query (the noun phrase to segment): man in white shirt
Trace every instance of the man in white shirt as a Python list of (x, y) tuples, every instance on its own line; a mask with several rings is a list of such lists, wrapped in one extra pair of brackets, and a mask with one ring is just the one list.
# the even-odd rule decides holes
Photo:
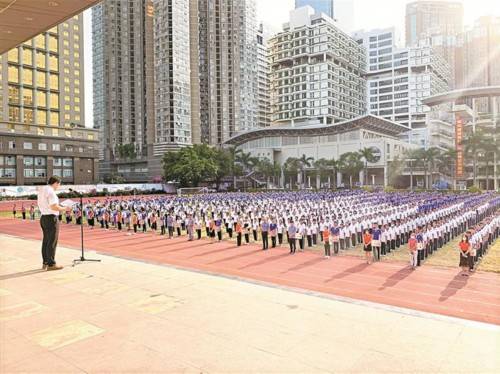
[(59, 187), (61, 183), (60, 177), (53, 176), (48, 179), (48, 185), (41, 188), (38, 194), (38, 206), (41, 214), (40, 223), (43, 233), (42, 249), (43, 265), (43, 269), (50, 270), (59, 270), (63, 267), (56, 265), (55, 258), (55, 254), (57, 245), (59, 230), (59, 222), (58, 217), (60, 213), (70, 209), (70, 207), (64, 207), (59, 204), (59, 200), (55, 192)]

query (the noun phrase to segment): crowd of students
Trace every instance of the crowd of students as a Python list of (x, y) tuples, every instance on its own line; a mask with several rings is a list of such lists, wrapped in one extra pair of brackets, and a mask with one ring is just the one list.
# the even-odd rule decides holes
[[(160, 196), (135, 198), (112, 198), (98, 202), (87, 201), (82, 208), (78, 205), (58, 218), (68, 223), (82, 224), (83, 216), (90, 228), (114, 229), (125, 231), (130, 235), (149, 232), (170, 237), (187, 235), (188, 240), (201, 239), (204, 234), (212, 241), (221, 241), (227, 238), (235, 238), (238, 246), (260, 241), (263, 251), (287, 243), (291, 254), (321, 244), (326, 258), (361, 244), (366, 254), (367, 264), (377, 260), (402, 246), (407, 246), (410, 253), (410, 265), (414, 268), (455, 237), (463, 235), (468, 245), (466, 252), (464, 243), (460, 245), (460, 256), (467, 259), (467, 268), (472, 269), (479, 258), (483, 256), (489, 244), (498, 237), (500, 197), (490, 193), (482, 194), (400, 193), (370, 193), (357, 190), (333, 192), (279, 192), (204, 194), (187, 197)], [(30, 218), (34, 219), (35, 209), (33, 203), (29, 208)], [(23, 204), (22, 209), (24, 219), (26, 210)]]

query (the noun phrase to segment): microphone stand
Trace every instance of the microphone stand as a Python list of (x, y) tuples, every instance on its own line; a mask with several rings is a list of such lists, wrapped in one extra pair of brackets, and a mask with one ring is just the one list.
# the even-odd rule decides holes
[(71, 189), (69, 191), (78, 195), (80, 199), (80, 205), (81, 219), (80, 223), (81, 231), (81, 257), (78, 259), (73, 260), (73, 268), (77, 263), (90, 262), (101, 262), (101, 260), (99, 259), (89, 259), (85, 258), (84, 251), (84, 232), (83, 228), (84, 224), (83, 203), (83, 193), (78, 192)]

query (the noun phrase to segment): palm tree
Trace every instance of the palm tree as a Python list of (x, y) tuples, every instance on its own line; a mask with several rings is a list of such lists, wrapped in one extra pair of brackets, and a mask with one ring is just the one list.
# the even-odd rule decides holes
[(481, 131), (477, 131), (470, 134), (462, 140), (461, 144), (464, 150), (464, 154), (467, 155), (472, 156), (473, 166), (473, 185), (476, 186), (477, 172), (477, 166), (479, 153), (485, 149), (485, 145), (487, 140), (483, 133)]
[(263, 175), (266, 179), (267, 186), (269, 186), (270, 181), (270, 177), (274, 174), (273, 164), (268, 158), (264, 158), (258, 162), (256, 166), (257, 171)]
[(357, 152), (348, 152), (341, 155), (339, 160), (340, 162), (340, 170), (349, 176), (349, 183), (351, 189), (353, 185), (353, 177), (360, 172), (363, 168), (363, 163), (361, 160), (362, 156)]
[(306, 174), (305, 169), (311, 167), (314, 160), (314, 158), (312, 157), (307, 157), (304, 153), (300, 159), (299, 157), (299, 161), (301, 165), (301, 169), (302, 179), (301, 183), (304, 185), (305, 184)]
[(300, 159), (294, 157), (290, 157), (285, 161), (284, 168), (286, 172), (290, 177), (290, 188), (293, 189), (293, 175), (299, 176), (298, 175), (298, 174), (301, 169), (301, 163)]
[(422, 154), (423, 149), (409, 149), (404, 152), (405, 161), (407, 162), (409, 161), (408, 165), (410, 170), (410, 189), (413, 190), (413, 172), (415, 169), (415, 162), (421, 160)]
[(341, 168), (341, 164), (340, 160), (336, 160), (335, 158), (330, 158), (332, 159), (328, 160), (328, 164), (331, 171), (332, 169), (333, 178), (333, 182), (334, 188), (337, 188), (337, 173), (340, 169)]
[(423, 156), (424, 169), (425, 177), (426, 189), (430, 189), (428, 177), (428, 173), (430, 173), (430, 184), (432, 187), (433, 181), (433, 172), (434, 172), (437, 159), (441, 152), (439, 148), (435, 147), (431, 147), (423, 152), (422, 156)]
[(238, 157), (244, 152), (239, 148), (235, 147), (229, 147), (227, 150), (230, 156), (231, 162), (231, 174), (233, 181), (233, 189), (236, 190), (236, 174), (237, 169), (236, 165)]
[(364, 179), (363, 184), (366, 185), (368, 180), (368, 170), (367, 172), (368, 165), (366, 164), (376, 162), (376, 158), (372, 147), (366, 147), (360, 150), (359, 149), (359, 153), (364, 160), (365, 160), (364, 165)]
[(330, 166), (329, 160), (328, 160), (324, 158), (319, 158), (321, 159), (316, 160), (313, 164), (316, 169), (316, 177), (317, 179), (316, 184), (316, 188), (320, 188), (321, 186), (321, 182), (324, 177), (327, 176)]
[(254, 166), (258, 163), (258, 159), (252, 156), (250, 152), (246, 153), (242, 152), (236, 156), (236, 160), (241, 164), (246, 172), (250, 172)]

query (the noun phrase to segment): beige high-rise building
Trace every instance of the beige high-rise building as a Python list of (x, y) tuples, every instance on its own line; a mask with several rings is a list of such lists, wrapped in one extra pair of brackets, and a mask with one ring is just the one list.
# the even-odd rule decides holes
[(154, 13), (152, 0), (134, 0), (130, 1), (112, 0), (105, 0), (92, 9), (93, 78), (94, 127), (101, 132), (100, 159), (101, 178), (106, 180), (115, 177), (129, 181), (147, 181), (151, 179), (148, 161), (153, 152), (155, 134), (154, 87), (153, 18)]
[[(463, 75), (459, 84), (459, 88), (466, 88), (490, 86), (496, 86), (500, 85), (500, 69), (499, 65), (500, 57), (500, 17), (488, 16), (478, 18), (473, 26), (469, 28), (463, 33), (462, 37)], [(475, 111), (493, 113), (493, 102), (485, 98), (475, 100)], [(472, 106), (472, 100), (468, 103)], [(497, 108), (497, 112), (500, 112), (500, 108)]]
[(437, 35), (450, 36), (457, 35), (462, 32), (463, 26), (463, 3), (454, 1), (431, 0), (433, 1), (415, 1), (406, 5), (406, 46), (416, 46), (420, 40), (431, 35)]
[(451, 75), (450, 88), (458, 87), (458, 83), (461, 73), (461, 58), (459, 50), (460, 42), (460, 35), (463, 31), (463, 15), (464, 17), (463, 4), (460, 2), (440, 1), (415, 1), (406, 5), (406, 45), (410, 47), (425, 47), (430, 46), (436, 54), (441, 55), (449, 65)]
[(257, 30), (255, 0), (198, 0), (199, 32), (198, 36), (199, 50), (200, 117), (201, 142), (215, 145), (223, 143), (236, 133), (256, 128), (258, 124), (258, 101)]
[(3, 79), (0, 85), (4, 92), (3, 96), (9, 100), (3, 100), (1, 108), (2, 120), (30, 124), (58, 127), (68, 127), (72, 124), (77, 125), (84, 125), (84, 79), (83, 56), (83, 16), (80, 14), (8, 51), (2, 58)]
[(83, 15), (79, 14), (10, 50), (0, 57), (0, 184), (45, 184), (48, 174), (60, 175), (65, 183), (88, 183), (96, 181), (97, 173), (96, 153), (97, 149), (97, 134), (89, 129), (85, 129), (84, 106), (83, 29)]
[(290, 21), (283, 25), (283, 30), (270, 39), (271, 51), (271, 108), (273, 125), (293, 124), (302, 125), (331, 124), (363, 115), (366, 111), (366, 92), (364, 75), (366, 68), (365, 48), (354, 39), (336, 27), (334, 20), (322, 13), (315, 13), (312, 7), (306, 6), (290, 11)]

